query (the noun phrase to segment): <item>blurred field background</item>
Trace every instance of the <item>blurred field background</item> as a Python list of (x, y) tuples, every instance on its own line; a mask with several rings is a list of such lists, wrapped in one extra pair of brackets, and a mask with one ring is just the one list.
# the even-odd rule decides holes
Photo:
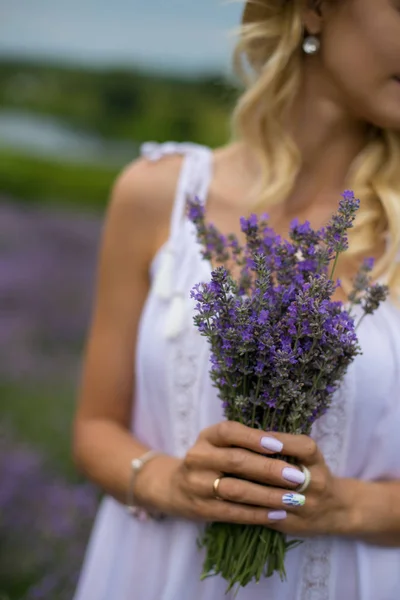
[(90, 1), (0, 0), (0, 455), (0, 600), (71, 600), (98, 500), (98, 492), (77, 475), (70, 459), (70, 430), (80, 369), (81, 354), (90, 312), (99, 235), (112, 181), (123, 165), (136, 158), (142, 141), (188, 140), (213, 146), (226, 142), (229, 110), (237, 93), (230, 77), (228, 31), (238, 23), (241, 5), (221, 5), (218, 0), (178, 0), (145, 2), (138, 0)]

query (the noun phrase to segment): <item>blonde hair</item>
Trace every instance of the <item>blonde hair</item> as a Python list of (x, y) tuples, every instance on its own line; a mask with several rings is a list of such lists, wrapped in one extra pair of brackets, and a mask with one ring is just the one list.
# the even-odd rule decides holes
[[(292, 190), (301, 164), (301, 158), (294, 142), (285, 130), (284, 117), (299, 88), (301, 71), (303, 27), (299, 0), (282, 1), (278, 0), (262, 0), (263, 20), (242, 25), (234, 56), (235, 70), (247, 87), (240, 97), (233, 114), (233, 129), (236, 136), (251, 146), (257, 154), (262, 165), (264, 178), (260, 204), (265, 208), (283, 201)], [(349, 170), (349, 180), (346, 187), (352, 189), (361, 202), (354, 228), (350, 231), (349, 250), (343, 255), (342, 264), (360, 263), (361, 258), (373, 255), (380, 241), (388, 239), (385, 251), (376, 263), (372, 275), (374, 279), (384, 278), (393, 292), (400, 297), (400, 267), (397, 260), (400, 247), (400, 132), (372, 129), (370, 139)], [(345, 292), (351, 287), (351, 282), (343, 276), (342, 281)]]

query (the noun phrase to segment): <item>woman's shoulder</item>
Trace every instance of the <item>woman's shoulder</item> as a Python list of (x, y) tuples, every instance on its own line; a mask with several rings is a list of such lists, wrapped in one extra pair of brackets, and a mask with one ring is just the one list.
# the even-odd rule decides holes
[(214, 150), (202, 145), (189, 142), (184, 143), (172, 142), (161, 143), (147, 142), (141, 146), (140, 155), (122, 169), (114, 184), (112, 197), (118, 203), (134, 205), (151, 214), (155, 218), (164, 214), (170, 214), (171, 208), (176, 192), (177, 185), (185, 155), (204, 156), (208, 155), (212, 163), (214, 163), (214, 157), (219, 157), (223, 148)]
[(115, 180), (112, 193), (112, 200), (116, 203), (139, 208), (146, 214), (151, 212), (153, 217), (162, 214), (172, 200), (182, 163), (182, 156), (177, 154), (162, 157), (162, 160), (151, 160), (145, 155), (141, 155), (123, 168)]
[(165, 155), (159, 160), (149, 159), (148, 155), (141, 153), (141, 155), (125, 166), (117, 176), (112, 187), (108, 209), (108, 213), (119, 215), (118, 221), (122, 223), (127, 222), (131, 224), (132, 230), (132, 235), (144, 235), (144, 239), (149, 246), (149, 253), (152, 254), (152, 247), (157, 247), (159, 237), (163, 238), (168, 227), (171, 212), (176, 192), (177, 183), (182, 165), (183, 155), (176, 154)]
[(108, 210), (110, 216), (114, 215), (123, 228), (130, 223), (132, 235), (142, 238), (142, 243), (148, 247), (142, 251), (146, 254), (152, 255), (165, 240), (168, 236), (172, 209), (176, 197), (178, 183), (184, 159), (189, 154), (213, 153), (210, 149), (191, 143), (174, 143), (170, 142), (159, 144), (151, 142), (142, 145), (140, 155), (134, 160), (123, 168), (115, 180), (112, 188)]
[(147, 143), (142, 146), (140, 156), (123, 168), (114, 183), (111, 198), (111, 203), (116, 210), (125, 214), (128, 219), (134, 218), (136, 222), (140, 221), (141, 227), (149, 225), (154, 229), (168, 226), (184, 158), (188, 155), (202, 156), (213, 164), (213, 179), (224, 181), (229, 179), (237, 171), (237, 167), (241, 159), (240, 148), (237, 144), (231, 144), (214, 149), (192, 143), (178, 143), (168, 142), (163, 144)]

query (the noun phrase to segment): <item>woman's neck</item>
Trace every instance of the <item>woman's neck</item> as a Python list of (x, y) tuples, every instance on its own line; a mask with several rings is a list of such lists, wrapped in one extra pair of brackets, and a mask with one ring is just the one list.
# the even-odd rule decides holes
[(369, 127), (366, 123), (358, 121), (341, 105), (335, 94), (333, 87), (322, 79), (317, 70), (311, 67), (305, 71), (302, 84), (296, 100), (293, 105), (288, 122), (288, 127), (299, 149), (301, 157), (301, 166), (293, 194), (287, 201), (302, 207), (323, 196), (343, 191), (351, 164), (365, 145)]

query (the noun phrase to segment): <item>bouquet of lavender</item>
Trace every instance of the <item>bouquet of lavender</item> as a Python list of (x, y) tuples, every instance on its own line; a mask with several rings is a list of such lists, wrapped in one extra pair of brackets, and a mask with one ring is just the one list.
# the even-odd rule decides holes
[[(359, 204), (351, 191), (346, 191), (335, 214), (326, 228), (314, 231), (308, 222), (301, 224), (296, 220), (291, 225), (289, 240), (283, 240), (268, 225), (268, 216), (241, 218), (241, 227), (246, 242), (242, 246), (235, 235), (224, 236), (212, 225), (205, 222), (204, 208), (197, 199), (189, 201), (188, 212), (190, 220), (194, 223), (204, 258), (220, 265), (213, 269), (210, 282), (197, 284), (190, 294), (196, 301), (195, 325), (208, 340), (211, 348), (211, 377), (222, 401), (226, 418), (257, 429), (309, 435), (314, 421), (325, 413), (349, 365), (360, 352), (352, 310), (355, 304), (361, 305), (361, 318), (374, 312), (387, 295), (387, 286), (371, 283), (372, 260), (365, 261), (354, 281), (354, 287), (347, 305), (331, 299), (340, 282), (333, 279), (338, 256), (348, 248), (347, 231), (352, 227)], [(219, 573), (229, 582), (228, 590), (235, 586), (244, 586), (252, 580), (259, 581), (262, 575), (270, 576), (276, 571), (285, 578), (285, 552), (299, 541), (287, 541), (284, 534), (259, 526), (250, 526), (225, 523), (208, 524), (199, 545), (207, 550), (202, 577)]]

